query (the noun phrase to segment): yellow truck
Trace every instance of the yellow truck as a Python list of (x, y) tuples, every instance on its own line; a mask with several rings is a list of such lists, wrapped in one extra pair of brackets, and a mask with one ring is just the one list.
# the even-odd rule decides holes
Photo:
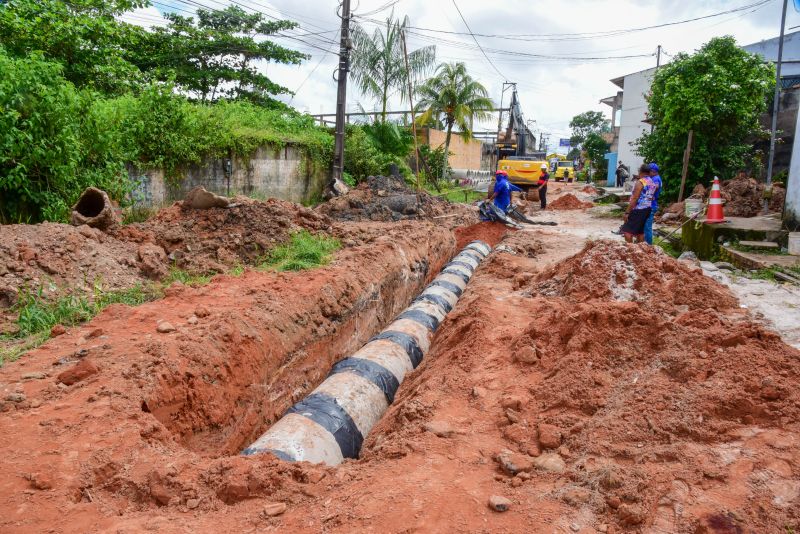
[(541, 165), (548, 165), (547, 161), (536, 157), (520, 156), (510, 156), (498, 161), (498, 170), (503, 170), (508, 174), (509, 180), (512, 184), (516, 185), (527, 192), (531, 186), (536, 186), (541, 173)]

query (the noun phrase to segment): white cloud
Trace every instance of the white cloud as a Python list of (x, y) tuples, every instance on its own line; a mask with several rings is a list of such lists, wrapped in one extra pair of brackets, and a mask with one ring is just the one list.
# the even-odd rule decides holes
[[(510, 55), (491, 50), (564, 57), (601, 57), (652, 54), (660, 43), (668, 54), (693, 51), (713, 37), (731, 34), (741, 45), (776, 36), (779, 31), (781, 2), (772, 1), (752, 12), (748, 11), (640, 32), (623, 32), (617, 35), (574, 40), (575, 34), (650, 26), (707, 15), (752, 3), (757, 0), (707, 0), (692, 2), (675, 2), (671, 0), (617, 0), (601, 2), (594, 0), (558, 0), (544, 4), (527, 0), (488, 2), (484, 0), (456, 0), (474, 33), (509, 35), (519, 34), (552, 35), (552, 40), (519, 41), (500, 38), (477, 37), (502, 77), (487, 62), (469, 35), (455, 35), (441, 32), (465, 32), (465, 27), (450, 0), (401, 0), (391, 7), (396, 15), (409, 15), (413, 27), (434, 29), (440, 32), (414, 30), (409, 39), (410, 49), (436, 42), (440, 60), (466, 62), (470, 72), (487, 87), (498, 104), (503, 80), (516, 81), (526, 118), (536, 120), (538, 127), (551, 134), (551, 143), (568, 134), (568, 123), (575, 114), (591, 109), (610, 112), (599, 100), (617, 91), (609, 79), (655, 66), (655, 57), (580, 61), (556, 60)], [(334, 112), (337, 85), (331, 76), (337, 65), (339, 19), (335, 12), (339, 2), (328, 0), (236, 0), (239, 4), (267, 14), (300, 22), (300, 28), (291, 33), (298, 35), (326, 31), (331, 33), (296, 37), (306, 42), (285, 38), (275, 39), (283, 45), (309, 53), (313, 57), (299, 66), (268, 64), (266, 71), (272, 80), (293, 90), (301, 87), (290, 103), (308, 113)], [(354, 112), (358, 101), (367, 109), (373, 109), (374, 103), (358, 94), (351, 84), (347, 107)], [(356, 14), (369, 12), (388, 4), (387, 0), (359, 0)], [(790, 8), (787, 27), (800, 24), (800, 15)], [(391, 9), (367, 17), (376, 20), (385, 19)], [(369, 30), (376, 28), (372, 22), (360, 20)], [(217, 0), (206, 4), (218, 6), (229, 2)], [(482, 126), (496, 129), (496, 119)], [(177, 0), (182, 9), (190, 8)]]

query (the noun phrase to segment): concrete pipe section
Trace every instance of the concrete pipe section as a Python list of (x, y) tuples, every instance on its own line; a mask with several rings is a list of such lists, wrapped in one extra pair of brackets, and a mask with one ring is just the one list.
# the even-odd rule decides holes
[(409, 307), (381, 332), (355, 353), (335, 364), (329, 375), (312, 393), (289, 409), (284, 416), (257, 440), (243, 451), (243, 455), (271, 453), (286, 461), (305, 461), (338, 465), (345, 458), (357, 458), (364, 438), (387, 410), (406, 374), (418, 366), (429, 348), (433, 334), (441, 322), (456, 304), (476, 268), (491, 251), (491, 247), (484, 242), (474, 241), (453, 258)]

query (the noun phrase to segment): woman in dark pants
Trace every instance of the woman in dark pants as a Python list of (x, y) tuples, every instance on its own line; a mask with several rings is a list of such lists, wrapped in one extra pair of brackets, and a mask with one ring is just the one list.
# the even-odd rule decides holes
[(644, 242), (644, 230), (645, 224), (650, 214), (654, 197), (658, 187), (651, 177), (649, 165), (642, 165), (639, 172), (639, 179), (636, 181), (625, 216), (624, 223), (620, 229), (624, 236), (626, 241), (630, 243), (635, 241), (640, 242)]
[(549, 180), (549, 174), (547, 169), (547, 165), (542, 164), (540, 177), (538, 181), (538, 191), (540, 199), (540, 205), (542, 210), (546, 210), (547, 201), (546, 199), (547, 187)]

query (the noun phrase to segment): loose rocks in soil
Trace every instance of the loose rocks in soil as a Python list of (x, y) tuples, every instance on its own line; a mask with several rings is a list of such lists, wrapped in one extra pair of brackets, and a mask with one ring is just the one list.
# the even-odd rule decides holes
[(477, 222), (477, 210), (464, 204), (453, 203), (433, 196), (425, 191), (418, 191), (410, 189), (401, 178), (376, 176), (369, 178), (347, 194), (333, 199), (317, 207), (316, 211), (338, 221), (395, 221), (411, 219), (439, 219), (442, 225), (453, 227)]

